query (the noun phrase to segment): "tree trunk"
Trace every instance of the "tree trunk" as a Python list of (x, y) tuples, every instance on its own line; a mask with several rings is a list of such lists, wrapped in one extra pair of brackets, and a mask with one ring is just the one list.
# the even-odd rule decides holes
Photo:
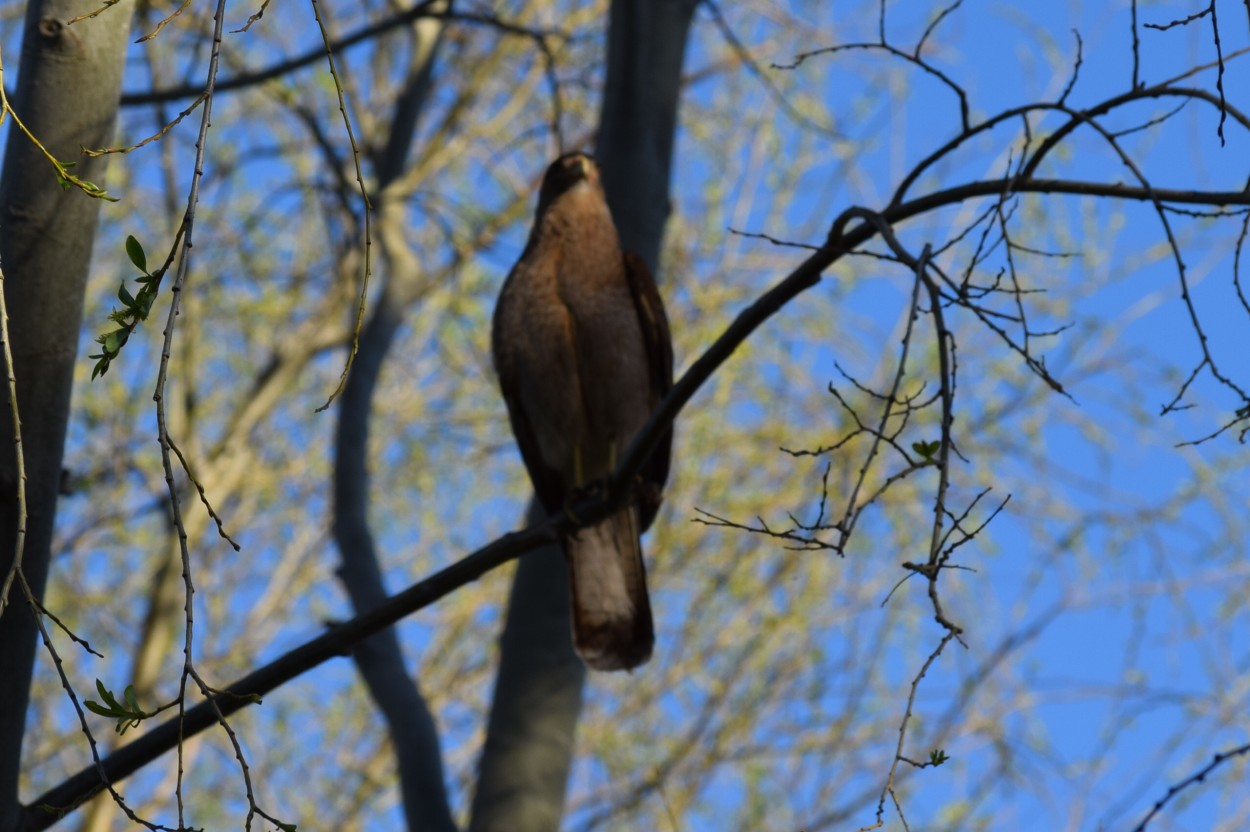
[[(523, 558), (518, 565), (501, 642), (501, 660), (472, 811), (472, 832), (537, 832), (559, 828), (586, 674), (571, 648), (567, 569), (560, 549), (552, 547)], [(669, 209), (668, 190), (685, 44), (697, 0), (614, 0), (611, 9), (608, 48), (608, 71), (601, 112), (597, 154), (607, 195), (624, 247), (640, 254), (655, 271)]]
[[(25, 137), (11, 128), (0, 183), (0, 265), (3, 271), (22, 431), (28, 510), (23, 571), (34, 593), (41, 597), (46, 581), (77, 348), (90, 256), (101, 203), (74, 189), (62, 190), (49, 163)], [(32, 0), (27, 9), (14, 107), (27, 126), (57, 159), (76, 162), (75, 175), (98, 184), (103, 178), (105, 159), (81, 158), (80, 146), (103, 147), (112, 141), (133, 0), (124, 0), (98, 17), (67, 26), (64, 21), (99, 8), (96, 0)], [(18, 791), (21, 749), (36, 642), (35, 619), (16, 588), (0, 625), (0, 795), (0, 831), (12, 828), (19, 810)], [(16, 494), (19, 487), (6, 388), (0, 430), (0, 576), (6, 575), (13, 560), (18, 520)]]
[(645, 2), (614, 1), (611, 8), (607, 74), (596, 151), (600, 163), (604, 186), (623, 247), (642, 256), (654, 273), (657, 269), (665, 224), (670, 212), (669, 188), (673, 149), (682, 82), (681, 73), (686, 43), (697, 0), (649, 0)]
[[(335, 445), (333, 533), (342, 558), (338, 574), (357, 614), (379, 605), (387, 596), (369, 523), (368, 433), (374, 392), (382, 366), (406, 313), (420, 294), (424, 276), (419, 258), (405, 238), (408, 218), (403, 197), (389, 192), (406, 169), (420, 116), (430, 97), (435, 60), (442, 40), (446, 21), (431, 17), (416, 22), (407, 84), (397, 100), (384, 149), (375, 160), (377, 179), (375, 232), (386, 271), (386, 281), (369, 321), (361, 333), (357, 357), (341, 399)], [(351, 655), (387, 727), (395, 750), (400, 789), (408, 831), (456, 832), (446, 786), (437, 725), (417, 681), (407, 670), (396, 631), (391, 627), (358, 644)], [(450, 0), (434, 6), (432, 11), (447, 12), (451, 7)]]
[[(558, 829), (563, 812), (564, 797), (573, 754), (577, 719), (581, 706), (586, 670), (572, 649), (568, 570), (561, 547), (549, 546), (526, 555), (518, 564), (500, 644), (501, 657), (471, 815), (470, 832), (533, 832)], [(531, 505), (529, 521), (536, 522), (546, 516), (535, 500)]]

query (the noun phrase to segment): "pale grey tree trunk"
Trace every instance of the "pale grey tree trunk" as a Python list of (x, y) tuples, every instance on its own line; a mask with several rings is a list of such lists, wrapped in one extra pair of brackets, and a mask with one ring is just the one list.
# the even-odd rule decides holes
[[(67, 426), (88, 267), (101, 203), (74, 189), (62, 190), (48, 161), (15, 129), (11, 128), (0, 183), (0, 266), (3, 270), (25, 456), (29, 513), (23, 570), (34, 592), (41, 595), (45, 586)], [(112, 141), (133, 0), (124, 0), (97, 18), (66, 27), (65, 21), (100, 7), (96, 0), (32, 0), (27, 9), (14, 107), (28, 127), (59, 160), (78, 162), (73, 173), (102, 185), (105, 161), (82, 158), (80, 146), (101, 147)], [(23, 735), (36, 642), (35, 619), (19, 594), (0, 619), (0, 795), (0, 830), (11, 830), (19, 813), (18, 783)], [(17, 524), (15, 455), (6, 389), (0, 422), (0, 576), (6, 574), (12, 561)]]
[[(472, 810), (471, 831), (478, 832), (545, 832), (560, 827), (586, 673), (571, 648), (567, 568), (557, 547), (530, 554), (519, 562), (501, 642), (501, 659)], [(596, 151), (608, 197), (624, 246), (640, 254), (655, 270), (669, 209), (668, 191), (684, 52), (697, 0), (613, 0), (608, 41), (608, 68)]]
[[(561, 547), (545, 547), (522, 558), (518, 564), (500, 644), (501, 657), (470, 819), (470, 832), (533, 832), (557, 829), (563, 813), (564, 797), (575, 744), (575, 733), (587, 671), (572, 649), (568, 571)], [(534, 523), (546, 517), (540, 506), (532, 502), (528, 520)]]

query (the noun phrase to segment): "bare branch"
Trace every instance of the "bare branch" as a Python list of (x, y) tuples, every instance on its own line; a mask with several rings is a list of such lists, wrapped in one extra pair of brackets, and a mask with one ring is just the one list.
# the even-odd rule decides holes
[(1072, 74), (1068, 82), (1058, 100), (1060, 104), (1065, 103), (1067, 98), (1074, 88), (1078, 80), (1080, 71), (1083, 61), (1083, 43), (1079, 31), (1073, 28), (1072, 32), (1076, 40), (1077, 50), (1074, 62)]
[(1134, 827), (1133, 832), (1143, 832), (1150, 823), (1170, 801), (1189, 787), (1204, 782), (1205, 778), (1227, 761), (1250, 754), (1250, 743), (1239, 747), (1215, 754), (1209, 763), (1184, 780), (1170, 787), (1165, 795), (1157, 801), (1143, 819)]
[[(504, 34), (529, 38), (540, 44), (552, 39), (568, 42), (573, 36), (565, 31), (532, 29), (489, 14), (454, 11), (438, 11), (442, 0), (424, 0), (418, 4), (375, 23), (363, 27), (328, 44), (328, 48), (336, 54), (343, 54), (347, 49), (366, 42), (422, 18), (432, 18), (492, 28)], [(319, 45), (295, 57), (246, 74), (222, 80), (214, 86), (217, 93), (228, 92), (256, 85), (285, 76), (295, 70), (316, 64), (325, 59), (326, 47)], [(202, 86), (190, 84), (172, 88), (122, 93), (120, 101), (122, 107), (139, 106), (201, 96), (204, 91)]]
[(871, 43), (859, 42), (828, 47), (798, 54), (790, 64), (773, 63), (771, 68), (783, 70), (792, 70), (797, 68), (810, 58), (825, 54), (835, 54), (848, 51), (866, 50), (871, 51), (883, 51), (914, 65), (940, 81), (958, 97), (961, 123), (964, 131), (969, 130), (969, 105), (966, 92), (948, 75), (914, 54), (885, 43)]

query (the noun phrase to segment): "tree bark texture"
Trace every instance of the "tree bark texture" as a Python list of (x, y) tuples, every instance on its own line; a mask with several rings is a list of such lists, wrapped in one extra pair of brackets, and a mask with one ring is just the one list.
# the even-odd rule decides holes
[[(0, 183), (0, 265), (3, 269), (27, 478), (28, 517), (23, 571), (34, 592), (41, 597), (46, 582), (74, 370), (88, 268), (101, 203), (76, 189), (61, 189), (51, 165), (24, 135), (11, 127)], [(73, 172), (81, 178), (101, 184), (106, 160), (82, 158), (80, 147), (104, 147), (112, 141), (133, 2), (124, 0), (98, 17), (67, 26), (65, 21), (98, 8), (96, 0), (32, 0), (27, 7), (20, 64), (12, 106), (30, 130), (59, 161), (78, 163)], [(0, 831), (12, 828), (19, 810), (18, 789), (22, 740), (36, 645), (35, 619), (16, 588), (0, 626), (0, 800)], [(6, 401), (0, 422), (0, 575), (6, 574), (12, 561), (18, 520), (16, 496), (18, 485), (11, 419)]]
[[(501, 659), (470, 821), (473, 832), (545, 832), (559, 827), (575, 743), (575, 731), (587, 673), (571, 649), (567, 567), (557, 546), (525, 556), (518, 565), (501, 642)], [(596, 153), (609, 202), (624, 248), (637, 252), (655, 273), (670, 207), (668, 192), (684, 53), (696, 0), (613, 0), (609, 21), (608, 66)]]

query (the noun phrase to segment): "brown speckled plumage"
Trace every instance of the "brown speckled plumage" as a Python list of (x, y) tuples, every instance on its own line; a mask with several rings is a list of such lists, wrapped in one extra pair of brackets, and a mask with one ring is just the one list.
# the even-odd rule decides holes
[[(540, 502), (548, 512), (560, 511), (573, 491), (605, 477), (672, 384), (672, 354), (667, 320), (653, 280), (642, 259), (622, 251), (593, 160), (576, 152), (556, 159), (544, 177), (536, 218), (526, 249), (506, 280), (497, 304), (491, 333), (494, 361), (516, 439)], [(648, 660), (654, 639), (640, 537), (654, 519), (669, 466), (671, 434), (665, 438), (644, 469), (642, 499), (592, 527), (582, 529), (564, 541), (571, 572), (574, 647), (588, 666), (600, 670), (629, 669)]]

